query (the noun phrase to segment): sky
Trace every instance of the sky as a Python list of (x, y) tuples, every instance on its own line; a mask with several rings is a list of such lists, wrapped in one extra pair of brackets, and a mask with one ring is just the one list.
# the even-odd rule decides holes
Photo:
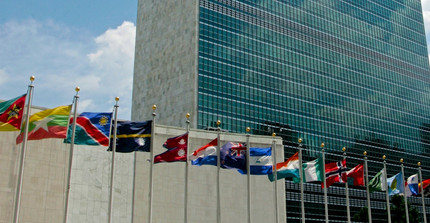
[[(71, 103), (75, 94), (75, 87), (80, 86), (78, 112), (107, 112), (112, 111), (115, 101), (115, 97), (120, 97), (118, 118), (123, 119), (130, 119), (131, 111), (132, 88), (137, 6), (137, 0), (62, 0), (1, 0), (0, 5), (0, 99), (5, 100), (13, 98), (23, 94), (27, 91), (30, 76), (35, 75), (33, 99), (32, 104), (37, 106), (51, 108)], [(428, 46), (430, 43), (430, 0), (422, 0), (423, 12)]]

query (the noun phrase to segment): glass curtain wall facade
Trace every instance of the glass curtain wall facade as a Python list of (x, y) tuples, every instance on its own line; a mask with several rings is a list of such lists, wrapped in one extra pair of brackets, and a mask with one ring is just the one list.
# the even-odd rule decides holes
[[(347, 147), (347, 165), (349, 169), (363, 162), (363, 152), (368, 151), (370, 178), (382, 169), (382, 156), (387, 154), (387, 165), (388, 177), (400, 172), (400, 158), (404, 159), (406, 177), (416, 173), (417, 161), (423, 162), (423, 178), (430, 177), (430, 118), (430, 82), (428, 57), (421, 4), (418, 0), (218, 0), (199, 0), (198, 93), (198, 128), (215, 127), (216, 120), (222, 120), (222, 128), (234, 132), (244, 132), (247, 126), (251, 127), (253, 134), (270, 134), (273, 130), (283, 137), (285, 144), (285, 157), (289, 157), (297, 151), (297, 138), (303, 138), (304, 162), (314, 159), (320, 155), (320, 143), (325, 142), (328, 162), (340, 161), (342, 157), (341, 147)], [(306, 214), (307, 221), (324, 221), (323, 192), (318, 184), (305, 184), (306, 202)], [(343, 185), (339, 184), (329, 188), (329, 206), (330, 222), (346, 222), (345, 191)], [(287, 217), (289, 222), (294, 222), (300, 218), (299, 186), (287, 180)], [(374, 220), (385, 221), (385, 193), (372, 193), (372, 211)], [(366, 205), (364, 188), (353, 186), (350, 190), (352, 216)], [(409, 198), (409, 202), (421, 212), (421, 204), (419, 198)]]

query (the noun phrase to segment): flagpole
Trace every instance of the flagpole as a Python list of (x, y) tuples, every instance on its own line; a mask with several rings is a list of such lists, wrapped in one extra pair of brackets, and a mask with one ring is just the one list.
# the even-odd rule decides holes
[(324, 196), (325, 214), (325, 222), (328, 223), (329, 223), (328, 213), (328, 209), (327, 192), (326, 178), (325, 169), (325, 157), (324, 148), (325, 144), (323, 143), (321, 143), (322, 152), (323, 170), (324, 175), (323, 179), (324, 189)]
[[(406, 191), (404, 191), (404, 201), (406, 216), (406, 222), (409, 223), (409, 219), (408, 206), (407, 200)], [(401, 165), (401, 171), (402, 175), (403, 185), (405, 185), (405, 181), (404, 178), (405, 180), (404, 169), (403, 158), (400, 159)], [(404, 189), (406, 189), (405, 187)]]
[(427, 223), (426, 215), (425, 204), (424, 194), (423, 187), (423, 181), (421, 169), (421, 162), (416, 163), (418, 164), (419, 176), (419, 180), (421, 183), (420, 182), (421, 195), (422, 201), (423, 215), (424, 223)]
[(305, 223), (305, 215), (304, 198), (304, 194), (303, 173), (303, 169), (302, 152), (302, 139), (300, 138), (298, 139), (299, 145), (299, 168), (300, 184), (300, 188), (301, 194), (300, 192), (301, 202), (301, 207), (302, 223)]
[(385, 187), (386, 201), (387, 209), (388, 219), (388, 223), (391, 223), (391, 213), (389, 199), (388, 185), (387, 181), (387, 177), (386, 162), (386, 157), (387, 156), (383, 155), (383, 164), (384, 170), (383, 168), (384, 174), (384, 181)]
[[(349, 196), (348, 180), (346, 177), (345, 187), (346, 201), (347, 215), (347, 219), (348, 223), (352, 222), (351, 221), (350, 207)], [(342, 148), (343, 154), (343, 160), (346, 160), (346, 147), (344, 147)]]
[(368, 222), (371, 223), (372, 223), (371, 206), (370, 198), (369, 185), (368, 171), (367, 160), (367, 151), (365, 151), (363, 152), (364, 156), (364, 161), (366, 176), (366, 190), (367, 196), (368, 214)]
[(74, 97), (74, 110), (72, 126), (72, 132), (70, 148), (69, 155), (69, 164), (68, 173), (66, 194), (65, 203), (65, 208), (64, 223), (68, 222), (67, 221), (68, 211), (69, 200), (70, 194), (70, 189), (72, 166), (73, 155), (75, 136), (76, 126), (77, 108), (79, 96), (78, 93), (80, 90), (79, 86), (75, 88), (76, 94)]
[(247, 149), (246, 156), (246, 160), (247, 178), (247, 189), (248, 193), (247, 200), (248, 204), (247, 205), (248, 219), (248, 223), (251, 223), (251, 191), (250, 172), (250, 149), (249, 140), (250, 136), (249, 131), (250, 133), (250, 127), (247, 127), (246, 130), (246, 145)]
[(220, 127), (221, 121), (219, 120), (218, 119), (216, 123), (217, 127), (217, 223), (221, 223), (221, 214), (220, 195), (220, 155), (221, 155), (220, 152), (221, 146), (220, 137), (221, 129)]
[(22, 184), (24, 172), (24, 163), (26, 154), (27, 142), (28, 135), (29, 121), (32, 103), (32, 94), (34, 87), (33, 82), (35, 79), (35, 77), (31, 75), (30, 79), (30, 83), (28, 87), (28, 100), (26, 112), (26, 117), (24, 129), (24, 135), (21, 153), (20, 156), (19, 174), (18, 179), (15, 204), (14, 223), (18, 223), (19, 219), (20, 209), (21, 200), (22, 188)]
[(112, 216), (113, 202), (113, 198), (114, 178), (115, 157), (116, 147), (117, 127), (117, 121), (118, 105), (119, 97), (116, 97), (115, 99), (116, 103), (114, 107), (115, 112), (114, 117), (114, 121), (113, 138), (111, 142), (113, 144), (111, 145), (112, 151), (111, 171), (110, 188), (109, 207), (108, 222), (111, 223), (112, 223)]
[(186, 119), (187, 129), (187, 142), (186, 157), (185, 176), (185, 182), (184, 209), (184, 223), (186, 223), (188, 222), (187, 218), (188, 220), (188, 184), (189, 166), (189, 140), (190, 126), (190, 122), (189, 117), (190, 119), (190, 115), (188, 112), (186, 115), (187, 121)]
[(157, 107), (155, 105), (152, 106), (153, 111), (152, 116), (153, 116), (152, 123), (152, 130), (151, 128), (152, 134), (151, 138), (150, 155), (150, 172), (149, 199), (149, 206), (148, 223), (152, 223), (152, 216), (153, 190), (153, 160), (154, 146), (155, 126), (155, 122), (156, 112), (155, 111)]
[(275, 206), (274, 204), (275, 210), (275, 223), (278, 223), (278, 196), (277, 177), (277, 169), (276, 162), (277, 164), (276, 153), (276, 138), (275, 140), (276, 133), (273, 132), (272, 134), (273, 140), (272, 145), (273, 161), (273, 168), (272, 168), (274, 176), (274, 193), (275, 199), (274, 197)]
[(131, 222), (134, 223), (134, 216), (135, 200), (135, 191), (136, 179), (135, 181), (136, 175), (136, 165), (137, 153), (135, 150), (134, 155), (134, 161), (133, 170), (134, 168), (133, 175), (133, 186), (132, 197), (131, 214)]

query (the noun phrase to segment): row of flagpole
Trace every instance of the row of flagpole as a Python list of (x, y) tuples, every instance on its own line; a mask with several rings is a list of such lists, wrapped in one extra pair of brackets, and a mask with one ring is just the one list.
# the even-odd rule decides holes
[[(24, 137), (20, 156), (19, 169), (15, 205), (14, 222), (18, 223), (19, 219), (21, 195), (22, 191), (22, 182), (27, 143), (27, 137), (29, 125), (29, 118), (31, 111), (34, 75), (30, 79), (31, 83), (28, 87), (28, 92), (26, 116), (26, 121), (24, 125)], [(77, 110), (78, 101), (79, 97), (78, 93), (80, 89), (75, 87), (76, 94), (73, 101), (74, 109), (73, 115), (71, 143), (70, 145), (69, 166), (67, 178), (66, 190), (64, 222), (67, 222), (72, 164), (76, 126)], [(153, 184), (154, 144), (156, 110), (156, 106), (153, 104), (152, 123), (152, 137), (150, 149), (150, 176), (149, 195), (148, 222), (152, 223)], [(221, 122), (218, 119), (217, 124), (217, 215), (217, 222), (221, 223), (220, 186), (220, 162), (221, 152), (220, 136), (221, 130), (220, 126)], [(246, 129), (246, 159), (247, 181), (247, 190), (248, 194), (247, 203), (247, 218), (249, 223), (251, 223), (251, 207), (250, 160), (249, 126)], [(112, 222), (114, 176), (115, 159), (116, 143), (112, 143), (112, 154), (111, 171), (108, 222)], [(189, 142), (187, 138), (187, 143), (185, 173), (184, 223), (188, 221), (188, 179), (189, 157)], [(275, 178), (274, 184), (275, 208), (276, 221), (278, 221), (278, 201), (276, 157), (276, 146), (275, 133), (272, 134), (273, 138), (272, 149), (274, 160), (273, 167)], [(369, 222), (372, 222), (371, 208), (369, 186), (367, 157), (367, 153), (364, 151), (364, 160), (365, 176)], [(388, 218), (388, 222), (391, 223), (391, 218), (387, 178), (386, 163), (384, 154), (383, 159), (383, 164), (384, 186), (386, 198)], [(303, 171), (299, 171), (300, 175), (300, 192), (302, 215), (302, 222), (305, 222), (303, 175)], [(116, 142), (116, 136), (118, 105), (119, 97), (115, 98), (116, 103), (114, 107), (113, 142)], [(328, 223), (328, 212), (327, 189), (326, 178), (325, 174), (323, 178), (324, 192), (325, 220)], [(346, 191), (346, 201), (348, 222), (351, 222), (349, 203), (349, 194), (347, 182), (344, 182)], [(423, 183), (420, 184), (421, 190), (422, 204), (424, 219), (427, 223), (424, 198)], [(303, 168), (302, 151), (302, 139), (299, 139), (299, 167)], [(323, 173), (325, 173), (325, 157), (324, 142), (320, 145), (322, 149)], [(189, 113), (186, 114), (187, 136), (189, 137), (190, 128)], [(419, 181), (423, 182), (421, 170), (421, 163), (418, 163)], [(405, 205), (407, 222), (409, 222), (407, 199), (405, 194)], [(403, 181), (405, 180), (404, 171), (403, 159), (401, 159), (401, 170)], [(133, 186), (133, 196), (132, 219), (133, 221), (135, 196), (134, 185)], [(346, 148), (343, 148), (343, 160), (346, 160)], [(134, 168), (134, 173), (136, 169), (136, 155), (135, 153)], [(132, 183), (135, 184), (135, 178)]]
[[(389, 194), (387, 179), (386, 161), (386, 157), (384, 154), (383, 159), (383, 171), (384, 181), (383, 188), (385, 192), (387, 212), (387, 221), (391, 223), (391, 216)], [(369, 182), (368, 172), (367, 155), (366, 151), (362, 154), (364, 154), (364, 158), (365, 178), (367, 198), (368, 214), (368, 218), (370, 223), (372, 222), (371, 205), (370, 199)], [(423, 185), (423, 180), (421, 170), (421, 164), (422, 163), (418, 162), (418, 170), (421, 193), (423, 214), (423, 218), (425, 223), (427, 223), (426, 215), (424, 194)], [(303, 181), (303, 171), (300, 171), (300, 192), (302, 215), (301, 219), (303, 223), (305, 222), (304, 192)], [(328, 214), (327, 189), (326, 182), (326, 176), (324, 176), (323, 181), (324, 189), (323, 187), (324, 196), (325, 218), (325, 222), (329, 223)], [(349, 200), (349, 195), (348, 182), (344, 182), (345, 184), (346, 207), (347, 211), (347, 222), (351, 222), (351, 218)], [(302, 140), (301, 138), (298, 140), (299, 144), (299, 166), (302, 167), (303, 166), (302, 155)], [(407, 199), (406, 192), (404, 192), (404, 201), (406, 216), (406, 222), (409, 223), (409, 216)], [(322, 152), (322, 157), (324, 170), (323, 171), (325, 174), (325, 164), (324, 143), (321, 144)], [(401, 171), (403, 179), (403, 184), (405, 181), (403, 159), (401, 159)], [(342, 150), (343, 152), (343, 160), (346, 160), (346, 150), (345, 146)]]

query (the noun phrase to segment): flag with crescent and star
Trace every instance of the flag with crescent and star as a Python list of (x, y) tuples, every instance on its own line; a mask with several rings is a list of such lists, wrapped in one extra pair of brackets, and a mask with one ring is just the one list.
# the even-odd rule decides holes
[(6, 101), (0, 103), (0, 131), (19, 131), (21, 128), (21, 124), (23, 113), (24, 105), (25, 107), (26, 94)]
[(180, 161), (185, 162), (187, 159), (187, 147), (188, 135), (186, 132), (185, 134), (167, 139), (163, 146), (164, 147), (169, 150), (155, 156), (154, 159), (154, 165), (155, 163), (166, 162), (176, 162)]
[[(70, 112), (72, 105), (68, 105), (66, 106), (60, 106), (52, 109), (48, 109), (34, 114), (30, 117), (29, 122), (29, 127), (27, 139), (30, 140), (38, 140), (46, 138), (66, 138), (68, 119), (69, 121)], [(23, 141), (24, 135), (23, 131), (21, 131), (16, 140), (17, 145)]]
[[(84, 112), (79, 115), (76, 119), (76, 128), (75, 135), (74, 144), (83, 145), (109, 146), (109, 136), (112, 117), (112, 113), (104, 113)], [(67, 138), (65, 139), (65, 143), (71, 143), (72, 128), (73, 118), (71, 118), (68, 130)]]

